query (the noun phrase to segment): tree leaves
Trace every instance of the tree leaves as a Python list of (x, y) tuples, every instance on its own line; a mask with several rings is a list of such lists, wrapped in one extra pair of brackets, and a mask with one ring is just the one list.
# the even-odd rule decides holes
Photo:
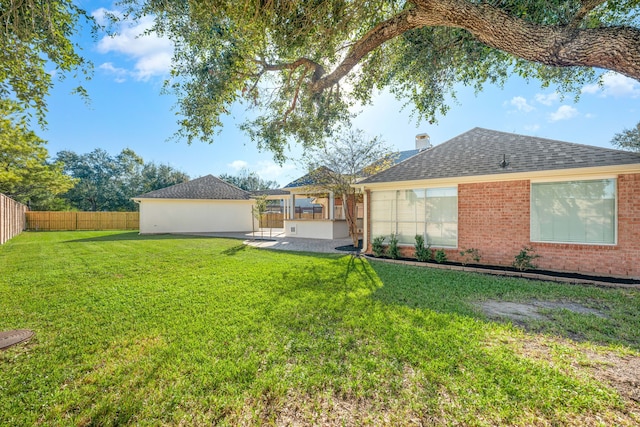
[(35, 133), (29, 130), (25, 114), (19, 114), (20, 110), (16, 102), (6, 101), (0, 101), (0, 192), (5, 194), (20, 202), (27, 204), (33, 209), (48, 209), (56, 204), (55, 200), (56, 196), (67, 191), (75, 184), (75, 180), (63, 173), (62, 163), (48, 161), (48, 152), (45, 146), (46, 142), (38, 137)]
[[(14, 99), (23, 110), (33, 109), (42, 125), (45, 123), (46, 105), (46, 97), (53, 84), (53, 76), (62, 78), (67, 74), (77, 70), (88, 76), (91, 71), (91, 65), (78, 52), (79, 48), (70, 40), (78, 29), (80, 21), (93, 22), (86, 12), (77, 6), (73, 0), (50, 0), (46, 1), (28, 0), (19, 1), (7, 0), (0, 0), (0, 99)], [(83, 94), (83, 90), (79, 88), (78, 93)]]
[(640, 152), (640, 122), (633, 128), (629, 129), (625, 129), (621, 132), (615, 135), (611, 142), (615, 146), (624, 150), (628, 150)]
[(479, 92), (486, 84), (502, 84), (513, 74), (540, 81), (543, 86), (555, 85), (563, 92), (579, 93), (579, 86), (598, 77), (592, 67), (611, 69), (640, 79), (640, 31), (638, 27), (638, 1), (606, 2), (598, 0), (498, 0), (486, 2), (467, 0), (353, 0), (280, 1), (276, 0), (203, 0), (199, 2), (138, 0), (127, 0), (131, 14), (151, 14), (156, 16), (156, 31), (172, 39), (176, 46), (171, 83), (167, 85), (178, 97), (181, 128), (177, 136), (191, 142), (197, 140), (213, 142), (226, 115), (238, 104), (249, 110), (241, 127), (259, 148), (272, 151), (276, 160), (283, 162), (288, 145), (295, 142), (307, 147), (318, 145), (339, 124), (348, 123), (353, 117), (353, 105), (369, 103), (376, 90), (385, 89), (414, 105), (417, 118), (434, 122), (448, 110), (447, 100), (457, 84), (472, 86)]
[(62, 151), (57, 153), (57, 160), (63, 164), (65, 172), (77, 180), (77, 185), (62, 196), (76, 209), (86, 211), (135, 211), (137, 207), (131, 198), (144, 193), (188, 181), (189, 177), (182, 172), (175, 170), (167, 165), (158, 165), (151, 163), (145, 165), (143, 159), (130, 149), (123, 149), (118, 155), (114, 156), (99, 148), (85, 154), (80, 154), (70, 151)]
[(279, 185), (276, 181), (266, 180), (262, 179), (256, 172), (250, 171), (247, 169), (243, 169), (236, 175), (223, 174), (219, 176), (220, 179), (229, 183), (237, 187), (249, 192), (262, 190), (275, 189), (279, 187)]

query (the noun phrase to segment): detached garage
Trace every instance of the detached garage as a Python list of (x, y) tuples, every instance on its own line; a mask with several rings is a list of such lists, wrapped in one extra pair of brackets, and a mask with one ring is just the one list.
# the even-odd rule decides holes
[(251, 231), (259, 226), (252, 215), (252, 207), (255, 202), (252, 198), (250, 193), (217, 178), (212, 175), (208, 175), (197, 179), (140, 195), (133, 199), (140, 206), (140, 234), (199, 232), (244, 232)]

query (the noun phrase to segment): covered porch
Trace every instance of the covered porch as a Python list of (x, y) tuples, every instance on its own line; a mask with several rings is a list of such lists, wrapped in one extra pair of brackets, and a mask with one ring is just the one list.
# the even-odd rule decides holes
[(342, 200), (332, 192), (318, 186), (313, 172), (312, 172), (286, 185), (283, 190), (289, 192), (289, 197), (285, 202), (283, 208), (283, 227), (286, 236), (293, 237), (316, 239), (341, 239), (349, 237), (349, 228), (347, 223)]
[(284, 206), (283, 221), (285, 236), (318, 239), (340, 239), (349, 237), (349, 232), (341, 199), (336, 200), (335, 196), (332, 192), (321, 194), (313, 194), (301, 189), (297, 191), (291, 191), (290, 196)]

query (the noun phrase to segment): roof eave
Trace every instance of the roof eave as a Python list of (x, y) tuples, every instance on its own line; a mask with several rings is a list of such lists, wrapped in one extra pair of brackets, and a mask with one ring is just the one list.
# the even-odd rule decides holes
[(552, 170), (506, 173), (486, 175), (462, 176), (456, 176), (437, 178), (400, 181), (391, 181), (368, 183), (363, 182), (354, 184), (353, 186), (362, 189), (393, 188), (411, 188), (428, 183), (428, 185), (438, 186), (452, 184), (460, 184), (488, 182), (531, 180), (564, 179), (570, 177), (574, 177), (584, 179), (595, 179), (620, 175), (640, 173), (640, 163), (635, 164), (615, 165), (581, 168), (571, 168)]
[(208, 198), (164, 198), (154, 197), (148, 198), (140, 197), (136, 197), (131, 199), (138, 204), (142, 201), (165, 201), (169, 200), (174, 201), (197, 201), (204, 202), (208, 201), (229, 202), (252, 202), (256, 200), (254, 198), (240, 199), (226, 199), (220, 198), (216, 199)]

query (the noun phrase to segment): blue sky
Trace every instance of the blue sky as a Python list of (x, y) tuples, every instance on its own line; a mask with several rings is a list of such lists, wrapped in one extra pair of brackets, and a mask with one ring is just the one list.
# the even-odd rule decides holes
[[(134, 25), (122, 25), (116, 38), (100, 34), (93, 39), (88, 31), (78, 34), (77, 41), (83, 48), (83, 55), (93, 61), (95, 69), (91, 80), (82, 83), (88, 91), (91, 101), (88, 106), (79, 96), (69, 94), (78, 81), (70, 77), (57, 84), (48, 99), (49, 108), (47, 129), (36, 131), (46, 141), (51, 156), (64, 149), (84, 154), (100, 147), (115, 155), (125, 148), (131, 148), (147, 162), (168, 164), (194, 178), (205, 175), (237, 174), (242, 167), (256, 172), (264, 179), (278, 181), (282, 186), (305, 173), (304, 166), (292, 160), (280, 166), (275, 163), (271, 153), (259, 151), (237, 127), (247, 115), (241, 108), (234, 108), (215, 144), (196, 143), (189, 145), (184, 142), (169, 140), (176, 131), (175, 97), (161, 94), (162, 83), (168, 73), (172, 49), (170, 42), (154, 36), (138, 37), (151, 21), (142, 21)], [(615, 134), (640, 122), (640, 83), (618, 74), (606, 73), (601, 88), (595, 85), (584, 87), (579, 102), (575, 103), (572, 94), (563, 99), (552, 89), (542, 89), (536, 80), (528, 84), (519, 78), (513, 78), (502, 88), (488, 86), (476, 96), (472, 89), (461, 86), (448, 114), (433, 125), (412, 120), (410, 105), (402, 110), (402, 104), (386, 93), (380, 94), (374, 99), (374, 105), (363, 107), (354, 125), (372, 136), (380, 136), (394, 150), (414, 149), (415, 134), (427, 132), (434, 146), (477, 126), (497, 130), (611, 148), (610, 141)], [(80, 1), (80, 5), (99, 18), (102, 10), (115, 10), (111, 1)], [(294, 145), (289, 155), (294, 159), (300, 155), (300, 149)]]

